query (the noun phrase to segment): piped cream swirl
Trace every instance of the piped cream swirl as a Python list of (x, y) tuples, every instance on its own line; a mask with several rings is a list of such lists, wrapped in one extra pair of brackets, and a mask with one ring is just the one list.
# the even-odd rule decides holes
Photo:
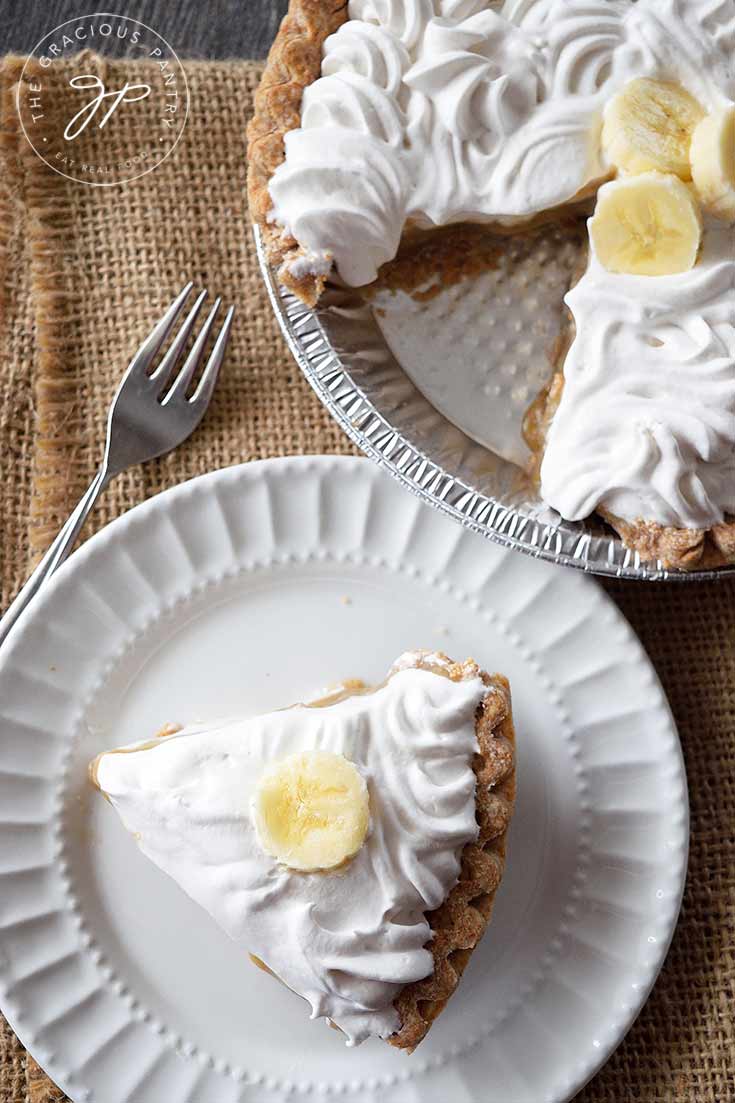
[[(322, 78), (349, 73), (360, 76), (398, 102), (404, 73), (410, 64), (409, 54), (400, 39), (381, 27), (368, 23), (358, 23), (350, 21), (343, 26), (339, 34), (331, 35), (325, 43), (322, 67)], [(302, 125), (308, 128), (318, 125), (314, 120), (308, 121), (302, 118)], [(306, 95), (311, 96), (311, 91), (307, 90)]]
[[(329, 136), (322, 149), (319, 167), (314, 166), (312, 136), (314, 131), (302, 128), (285, 135), (286, 161), (279, 169), (271, 189), (282, 209), (290, 209), (289, 230), (306, 251), (301, 262), (308, 271), (325, 272), (334, 263), (347, 283), (358, 287), (375, 279), (379, 266), (397, 251), (404, 223), (409, 180), (402, 162), (390, 145), (380, 137), (348, 127), (332, 125), (322, 129)], [(355, 102), (357, 97), (337, 107), (341, 118)], [(321, 88), (304, 107), (306, 112), (322, 92)], [(384, 125), (376, 121), (372, 125), (377, 129)]]
[(427, 24), (435, 14), (433, 0), (349, 0), (349, 20), (381, 26), (398, 39), (409, 49), (413, 48), (421, 38)]
[(408, 88), (423, 93), (432, 101), (439, 119), (446, 130), (463, 140), (484, 140), (485, 146), (498, 142), (518, 128), (537, 104), (540, 90), (532, 42), (514, 25), (491, 10), (483, 10), (460, 21), (437, 17), (428, 22), (416, 62), (406, 73), (404, 79)]

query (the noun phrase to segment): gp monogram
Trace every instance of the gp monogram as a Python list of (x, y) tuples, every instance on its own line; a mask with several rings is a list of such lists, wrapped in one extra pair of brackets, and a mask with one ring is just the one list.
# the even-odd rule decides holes
[[(150, 27), (126, 16), (98, 13), (70, 20), (51, 31), (38, 44), (27, 60), (18, 86), (17, 105), (23, 132), (37, 155), (53, 170), (68, 178), (97, 186), (121, 185), (153, 170), (169, 156), (180, 138), (188, 116), (189, 94), (184, 70), (172, 47)], [(144, 127), (134, 115), (143, 100), (148, 100)]]
[[(145, 83), (135, 84), (127, 82), (119, 89), (106, 90), (104, 82), (95, 74), (82, 74), (69, 80), (70, 87), (80, 90), (94, 89), (94, 97), (76, 113), (64, 129), (63, 136), (68, 142), (76, 139), (90, 123), (98, 117), (100, 108), (106, 108), (96, 124), (100, 130), (104, 128), (116, 109), (122, 104), (136, 102), (149, 96), (151, 92), (151, 86)], [(109, 100), (109, 107), (104, 103)]]

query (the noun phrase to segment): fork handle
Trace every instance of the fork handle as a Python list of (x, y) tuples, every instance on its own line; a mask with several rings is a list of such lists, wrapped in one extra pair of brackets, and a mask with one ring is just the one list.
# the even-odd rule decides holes
[(89, 487), (61, 530), (0, 621), (0, 647), (18, 618), (38, 592), (44, 583), (68, 557), (89, 514), (111, 477), (104, 465), (99, 470)]

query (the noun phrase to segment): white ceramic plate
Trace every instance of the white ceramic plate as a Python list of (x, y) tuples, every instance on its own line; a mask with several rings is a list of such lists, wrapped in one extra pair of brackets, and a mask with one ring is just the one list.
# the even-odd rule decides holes
[[(554, 1103), (568, 1099), (604, 1061), (637, 1014), (659, 969), (675, 925), (685, 873), (688, 821), (685, 781), (676, 730), (654, 671), (628, 626), (591, 580), (490, 544), (420, 503), (364, 459), (305, 458), (253, 464), (208, 475), (151, 500), (110, 526), (76, 553), (15, 630), (0, 658), (0, 974), (3, 1010), (27, 1047), (75, 1101), (114, 1103), (281, 1103), (292, 1098), (338, 1098), (357, 1103)], [(506, 672), (512, 682), (519, 748), (519, 793), (507, 871), (493, 921), (450, 1006), (412, 1057), (375, 1040), (351, 1051), (321, 1022), (311, 1022), (301, 1001), (249, 964), (206, 915), (141, 855), (112, 810), (86, 783), (85, 763), (102, 748), (145, 737), (166, 721), (267, 709), (285, 704), (345, 675), (377, 680), (401, 649), (433, 646)]]

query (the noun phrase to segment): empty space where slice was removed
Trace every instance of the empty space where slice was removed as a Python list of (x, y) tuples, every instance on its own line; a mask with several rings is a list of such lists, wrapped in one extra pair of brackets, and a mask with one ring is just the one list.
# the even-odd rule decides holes
[(437, 259), (436, 247), (410, 249), (388, 267), (368, 297), (377, 323), (391, 351), (410, 379), (437, 410), (468, 436), (498, 456), (525, 469), (532, 459), (522, 431), (526, 412), (551, 377), (565, 328), (566, 313), (563, 300), (585, 253), (583, 224), (579, 219), (518, 236), (496, 236), (477, 227), (462, 228), (448, 238)]

